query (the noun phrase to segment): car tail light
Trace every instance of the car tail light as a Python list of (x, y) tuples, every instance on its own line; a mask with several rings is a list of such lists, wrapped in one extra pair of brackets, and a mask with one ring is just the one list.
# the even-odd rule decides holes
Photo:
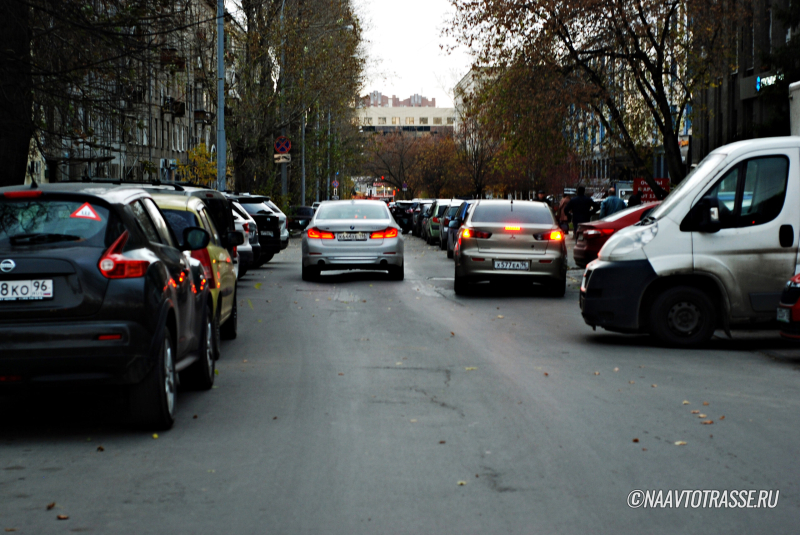
[(246, 223), (243, 223), (243, 228), (244, 232), (249, 234), (250, 230), (249, 229), (250, 226), (248, 222), (244, 222)]
[(398, 232), (397, 229), (391, 227), (384, 230), (371, 233), (370, 238), (373, 239), (394, 238), (398, 236)]
[(603, 236), (608, 236), (612, 235), (616, 229), (604, 228), (602, 229), (588, 229), (583, 231), (584, 238), (593, 238)]
[(306, 235), (310, 238), (323, 239), (334, 239), (335, 237), (334, 233), (322, 231), (316, 228), (309, 228)]
[(517, 231), (521, 230), (521, 227), (519, 226), (506, 226), (505, 225), (504, 230), (509, 231)]
[[(203, 267), (205, 277), (210, 283), (212, 287), (216, 285), (211, 258), (207, 249), (205, 248), (197, 250), (191, 252), (191, 257), (200, 261)], [(234, 254), (236, 254), (236, 248), (234, 248)]]
[(99, 335), (96, 340), (102, 341), (106, 341), (119, 340), (123, 339), (121, 334), (108, 334), (104, 335)]
[(413, 210), (411, 209), (407, 209), (405, 212), (409, 214), (413, 213)]
[(487, 232), (476, 231), (476, 230), (469, 228), (463, 228), (460, 235), (464, 238), (473, 238), (486, 239), (490, 238), (492, 234)]
[(40, 197), (44, 193), (40, 190), (24, 190), (22, 191), (14, 191), (6, 192), (2, 195), (6, 198), (14, 199), (29, 198), (33, 198)]
[(562, 231), (558, 230), (554, 230), (538, 234), (535, 234), (534, 237), (536, 240), (543, 241), (561, 241), (564, 239), (564, 235)]
[(437, 223), (439, 223), (439, 218), (437, 217), (433, 217), (432, 220), (432, 222)]
[(122, 254), (123, 249), (129, 237), (129, 232), (125, 231), (109, 248), (100, 259), (98, 265), (101, 272), (106, 278), (113, 279), (122, 279), (144, 277), (151, 262), (144, 260), (134, 260), (126, 258)]
[(22, 381), (22, 376), (16, 375), (0, 375), (0, 383), (5, 382), (15, 382)]

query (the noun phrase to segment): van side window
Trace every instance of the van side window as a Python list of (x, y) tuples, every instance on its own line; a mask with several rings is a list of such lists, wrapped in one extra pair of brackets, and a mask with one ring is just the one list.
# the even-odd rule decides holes
[(707, 196), (718, 197), (721, 228), (737, 228), (763, 224), (773, 220), (779, 215), (784, 205), (788, 175), (789, 160), (783, 156), (771, 156), (751, 159), (733, 168), (708, 192)]

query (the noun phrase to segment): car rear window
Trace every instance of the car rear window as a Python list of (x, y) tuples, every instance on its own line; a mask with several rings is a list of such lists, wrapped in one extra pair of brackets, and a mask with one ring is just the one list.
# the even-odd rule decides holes
[(389, 215), (387, 212), (388, 208), (376, 204), (346, 203), (344, 204), (329, 204), (321, 205), (318, 210), (317, 219), (373, 219), (388, 219)]
[(478, 204), (474, 210), (471, 221), (477, 223), (509, 223), (532, 224), (552, 224), (554, 221), (551, 213), (547, 206), (541, 203), (525, 202), (510, 203), (503, 203)]
[(452, 205), (447, 212), (447, 216), (450, 217), (454, 216), (457, 212), (459, 208), (459, 205)]
[(441, 217), (444, 213), (449, 207), (448, 205), (438, 205), (437, 208), (437, 217)]
[(0, 248), (29, 245), (55, 246), (59, 244), (74, 245), (76, 241), (86, 245), (102, 247), (107, 246), (106, 233), (109, 226), (109, 217), (113, 219), (112, 227), (117, 237), (121, 231), (121, 224), (116, 217), (110, 216), (110, 210), (91, 199), (7, 199), (0, 198)]
[(273, 212), (269, 207), (262, 203), (240, 203), (243, 208), (250, 214), (254, 215), (256, 214), (271, 215)]
[(160, 209), (164, 215), (167, 222), (179, 243), (183, 246), (183, 232), (185, 228), (200, 226), (194, 213), (190, 211), (182, 210), (164, 209)]

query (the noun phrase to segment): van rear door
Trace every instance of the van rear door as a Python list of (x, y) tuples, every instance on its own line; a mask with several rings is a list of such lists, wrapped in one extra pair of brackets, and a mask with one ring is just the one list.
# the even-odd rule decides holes
[(773, 318), (785, 282), (794, 275), (797, 262), (800, 214), (796, 208), (800, 199), (800, 155), (796, 149), (781, 149), (774, 151), (751, 153), (728, 169), (701, 197), (711, 196), (718, 198), (721, 230), (715, 233), (692, 232), (694, 270), (713, 274), (725, 284), (731, 303), (731, 318)]

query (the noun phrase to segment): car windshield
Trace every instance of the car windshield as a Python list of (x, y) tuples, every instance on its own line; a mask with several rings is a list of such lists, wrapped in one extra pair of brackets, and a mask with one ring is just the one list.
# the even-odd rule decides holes
[(545, 204), (540, 203), (528, 202), (520, 202), (510, 203), (496, 203), (478, 204), (473, 213), (471, 221), (475, 223), (509, 223), (532, 224), (553, 224), (554, 220), (552, 214)]
[(263, 203), (259, 202), (260, 203), (240, 203), (247, 212), (254, 215), (256, 214), (269, 215), (273, 213), (273, 212), (268, 206)]
[(109, 219), (109, 209), (89, 200), (28, 199), (22, 200), (4, 200), (0, 197), (0, 247), (47, 244), (49, 246), (60, 242), (66, 244), (79, 241), (85, 245), (104, 246), (106, 231)]
[(694, 191), (696, 185), (704, 181), (709, 174), (714, 172), (719, 164), (725, 159), (727, 155), (723, 153), (712, 153), (702, 160), (700, 164), (676, 187), (670, 193), (656, 209), (649, 215), (655, 219), (659, 219), (667, 214), (675, 206), (688, 195)]
[(194, 213), (189, 211), (183, 210), (168, 209), (160, 208), (167, 222), (180, 244), (183, 245), (183, 232), (186, 228), (199, 226), (197, 219)]
[(324, 204), (319, 207), (316, 219), (364, 219), (368, 220), (383, 219), (388, 219), (387, 208), (383, 205), (368, 203), (338, 203), (334, 204)]

